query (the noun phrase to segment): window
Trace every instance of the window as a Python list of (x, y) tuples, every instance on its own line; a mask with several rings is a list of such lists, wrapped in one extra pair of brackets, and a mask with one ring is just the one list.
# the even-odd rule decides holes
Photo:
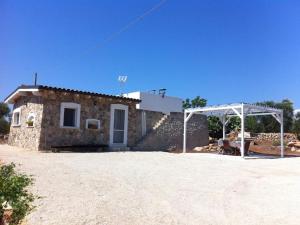
[(29, 127), (34, 127), (35, 119), (35, 114), (34, 113), (30, 113), (28, 117), (26, 123), (28, 128)]
[(19, 107), (17, 110), (16, 108), (13, 112), (13, 118), (12, 116), (13, 120), (13, 126), (20, 126), (21, 124), (21, 111)]
[(60, 127), (67, 128), (80, 128), (80, 104), (72, 103), (61, 103), (60, 123)]
[(94, 119), (87, 119), (86, 122), (86, 129), (97, 130), (101, 129), (100, 128), (100, 120)]

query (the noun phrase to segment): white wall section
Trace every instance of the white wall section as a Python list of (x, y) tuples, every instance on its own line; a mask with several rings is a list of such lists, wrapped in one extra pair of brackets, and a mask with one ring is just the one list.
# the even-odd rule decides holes
[(157, 94), (150, 93), (144, 92), (134, 92), (126, 94), (122, 95), (125, 97), (133, 98), (141, 100), (141, 102), (137, 105), (137, 109), (153, 111), (160, 112), (167, 114), (171, 112), (182, 112), (182, 99), (176, 97), (166, 96), (162, 97), (161, 95)]

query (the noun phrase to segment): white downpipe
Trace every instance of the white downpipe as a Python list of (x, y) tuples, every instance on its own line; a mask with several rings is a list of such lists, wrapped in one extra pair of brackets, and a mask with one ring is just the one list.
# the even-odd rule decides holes
[(245, 145), (244, 138), (244, 128), (245, 130), (244, 121), (245, 118), (244, 113), (244, 104), (242, 104), (241, 109), (241, 157), (244, 158), (244, 149)]
[(282, 112), (280, 117), (281, 121), (280, 126), (281, 124), (281, 156), (283, 159), (284, 155), (284, 127), (283, 116), (283, 112)]

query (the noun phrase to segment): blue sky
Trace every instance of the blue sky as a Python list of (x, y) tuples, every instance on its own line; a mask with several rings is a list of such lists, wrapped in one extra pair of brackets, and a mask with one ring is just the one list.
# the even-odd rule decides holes
[(280, 0), (198, 0), (190, 1), (168, 0), (157, 10), (110, 41), (102, 44), (105, 39), (113, 33), (118, 31), (131, 21), (159, 2), (159, 0), (94, 1), (86, 0), (47, 1), (33, 0), (0, 0), (0, 99), (3, 99), (20, 84), (33, 84), (33, 72), (38, 72), (40, 84), (50, 85), (113, 94), (119, 94), (118, 75), (128, 75), (125, 91), (147, 90), (167, 88), (168, 94), (184, 98), (199, 95), (207, 99), (209, 104), (217, 104), (233, 102), (251, 102), (289, 98), (295, 103), (296, 108), (300, 108), (300, 1)]

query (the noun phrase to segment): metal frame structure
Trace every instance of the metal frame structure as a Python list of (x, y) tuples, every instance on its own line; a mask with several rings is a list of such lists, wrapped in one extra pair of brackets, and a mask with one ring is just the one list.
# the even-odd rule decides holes
[(226, 137), (225, 130), (227, 124), (228, 124), (230, 117), (238, 116), (241, 120), (241, 156), (244, 157), (244, 143), (245, 121), (245, 116), (263, 116), (270, 115), (274, 117), (280, 124), (281, 130), (281, 157), (284, 157), (284, 138), (283, 115), (283, 110), (275, 108), (267, 107), (253, 104), (237, 103), (238, 104), (233, 104), (212, 106), (195, 108), (191, 108), (184, 110), (184, 123), (183, 146), (183, 153), (186, 153), (186, 145), (187, 123), (191, 117), (195, 114), (203, 114), (209, 116), (211, 115), (219, 117), (223, 125), (223, 140)]

